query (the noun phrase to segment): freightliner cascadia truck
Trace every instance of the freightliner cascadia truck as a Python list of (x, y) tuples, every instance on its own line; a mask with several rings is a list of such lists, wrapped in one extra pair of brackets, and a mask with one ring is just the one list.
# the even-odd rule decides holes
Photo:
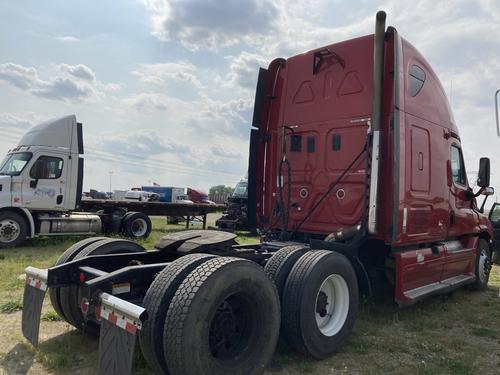
[(489, 192), (489, 159), (481, 158), (476, 191), (471, 190), (465, 170), (460, 136), (442, 86), (427, 60), (392, 27), (385, 29), (385, 12), (377, 13), (375, 33), (317, 49), (286, 59), (277, 59), (259, 73), (251, 134), (248, 182), (248, 216), (261, 231), (262, 243), (255, 245), (235, 245), (235, 234), (213, 231), (187, 231), (163, 237), (150, 252), (131, 242), (95, 239), (73, 245), (61, 257), (57, 265), (48, 269), (27, 268), (22, 323), (23, 335), (35, 345), (38, 341), (40, 314), (46, 289), (59, 316), (81, 331), (100, 336), (98, 370), (102, 375), (131, 373), (134, 347), (138, 337), (143, 356), (156, 374), (262, 374), (272, 357), (280, 334), (297, 352), (320, 360), (334, 354), (343, 346), (353, 327), (361, 295), (369, 296), (378, 284), (390, 285), (394, 302), (401, 306), (411, 305), (425, 297), (467, 285), (479, 290), (487, 287), (494, 247), (492, 225), (475, 201), (479, 194)]
[(72, 235), (90, 235), (116, 233), (132, 238), (147, 238), (153, 228), (148, 215), (192, 217), (201, 215), (205, 228), (207, 214), (222, 209), (222, 206), (209, 204), (201, 201), (188, 205), (181, 201), (167, 202), (142, 202), (138, 200), (82, 199), (83, 173), (83, 125), (77, 122), (75, 115), (70, 115), (46, 121), (32, 128), (23, 136), (16, 147), (10, 150), (0, 165), (0, 247), (20, 246), (28, 237)]
[(116, 208), (108, 209), (103, 207), (97, 212), (76, 212), (81, 205), (83, 178), (83, 147), (82, 124), (77, 122), (75, 116), (71, 115), (47, 121), (30, 129), (21, 139), (18, 145), (9, 151), (0, 166), (0, 247), (9, 247), (21, 245), (28, 237), (43, 236), (78, 235), (93, 235), (101, 233), (122, 233), (134, 238), (148, 237), (151, 228), (151, 220), (145, 215), (138, 212), (128, 212)]

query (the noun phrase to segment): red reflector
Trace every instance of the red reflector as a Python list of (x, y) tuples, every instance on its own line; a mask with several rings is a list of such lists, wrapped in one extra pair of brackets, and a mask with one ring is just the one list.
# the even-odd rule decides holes
[(80, 283), (83, 283), (85, 280), (85, 275), (82, 271), (81, 273), (80, 271), (79, 278)]
[(86, 315), (89, 309), (89, 303), (87, 299), (85, 298), (83, 298), (80, 304), (80, 307), (83, 313)]

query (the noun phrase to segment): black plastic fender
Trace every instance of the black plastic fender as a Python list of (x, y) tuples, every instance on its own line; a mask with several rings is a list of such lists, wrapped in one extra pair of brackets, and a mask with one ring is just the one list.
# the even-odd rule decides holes
[(358, 247), (354, 245), (334, 242), (311, 239), (310, 244), (311, 249), (322, 250), (328, 250), (337, 252), (347, 257), (356, 272), (359, 290), (360, 294), (366, 297), (370, 297), (372, 293), (371, 283), (367, 272), (363, 264), (358, 257)]

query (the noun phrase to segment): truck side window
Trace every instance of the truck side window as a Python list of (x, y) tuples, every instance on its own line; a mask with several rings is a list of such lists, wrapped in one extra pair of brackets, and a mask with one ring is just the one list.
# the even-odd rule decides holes
[(302, 136), (298, 135), (292, 135), (291, 138), (291, 144), (290, 151), (295, 152), (301, 152), (301, 148)]
[(47, 156), (40, 156), (36, 162), (35, 162), (30, 171), (30, 177), (34, 179), (56, 179), (61, 177), (63, 166), (63, 159), (55, 157)]
[(462, 156), (461, 151), (457, 146), (451, 146), (451, 167), (452, 175), (454, 182), (460, 185), (466, 185), (466, 181), (464, 164)]
[(315, 137), (313, 136), (308, 136), (307, 139), (307, 152), (310, 153), (315, 152)]
[(426, 78), (426, 74), (425, 73), (421, 68), (416, 65), (412, 65), (409, 72), (409, 81), (410, 93), (412, 97), (414, 97), (419, 93), (423, 86)]

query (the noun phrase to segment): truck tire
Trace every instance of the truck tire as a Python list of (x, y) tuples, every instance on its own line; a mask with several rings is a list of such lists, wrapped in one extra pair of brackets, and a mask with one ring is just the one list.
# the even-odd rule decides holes
[(261, 267), (252, 261), (227, 257), (217, 257), (201, 264), (186, 277), (177, 290), (168, 309), (163, 337), (164, 353), (169, 372), (173, 374), (262, 374), (273, 355), (279, 334), (280, 320), (279, 298), (276, 289)]
[(317, 359), (323, 359), (337, 352), (345, 342), (352, 329), (354, 323), (358, 305), (358, 288), (356, 274), (348, 259), (343, 255), (330, 251), (322, 250), (320, 251), (310, 251), (301, 257), (292, 268), (285, 285), (282, 307), (283, 311), (282, 316), (283, 320), (282, 324), (284, 336), (290, 345), (299, 352)]
[(150, 218), (146, 215), (142, 213), (138, 212), (131, 212), (127, 217), (122, 220), (122, 227), (123, 233), (127, 236), (131, 238), (147, 238), (151, 232), (152, 228), (152, 224)]
[(0, 248), (13, 247), (19, 246), (23, 244), (27, 238), (28, 232), (28, 224), (23, 216), (15, 212), (9, 211), (2, 211), (0, 214)]
[[(78, 296), (78, 286), (71, 286), (60, 289), (60, 304), (65, 320), (76, 328), (84, 332), (97, 337), (99, 333), (99, 324), (93, 321), (86, 321), (81, 311)], [(117, 239), (106, 239), (92, 243), (80, 251), (72, 260), (80, 259), (86, 256), (123, 253), (144, 252), (145, 250), (142, 246), (132, 241)]]
[[(55, 265), (57, 266), (70, 261), (81, 251), (86, 247), (91, 244), (98, 241), (108, 239), (105, 237), (92, 237), (79, 241), (71, 246), (60, 256)], [(62, 310), (60, 300), (60, 292), (61, 288), (49, 288), (48, 292), (51, 303), (54, 309), (61, 318), (65, 320), (66, 319)]]
[(289, 245), (291, 246), (286, 246), (277, 251), (268, 261), (265, 266), (264, 269), (269, 278), (274, 282), (281, 300), (286, 280), (293, 266), (299, 258), (309, 250), (309, 247), (302, 245)]
[(143, 301), (143, 307), (145, 307), (149, 318), (144, 322), (139, 336), (141, 349), (144, 357), (155, 373), (160, 374), (168, 373), (167, 365), (164, 357), (163, 334), (166, 315), (172, 299), (179, 286), (186, 276), (199, 265), (208, 260), (216, 257), (215, 255), (203, 254), (191, 254), (182, 257), (171, 263), (157, 275), (147, 292)]
[(491, 259), (491, 249), (487, 240), (479, 239), (476, 252), (475, 271), (476, 280), (472, 285), (473, 289), (478, 290), (485, 290), (488, 284), (490, 272), (492, 264)]

